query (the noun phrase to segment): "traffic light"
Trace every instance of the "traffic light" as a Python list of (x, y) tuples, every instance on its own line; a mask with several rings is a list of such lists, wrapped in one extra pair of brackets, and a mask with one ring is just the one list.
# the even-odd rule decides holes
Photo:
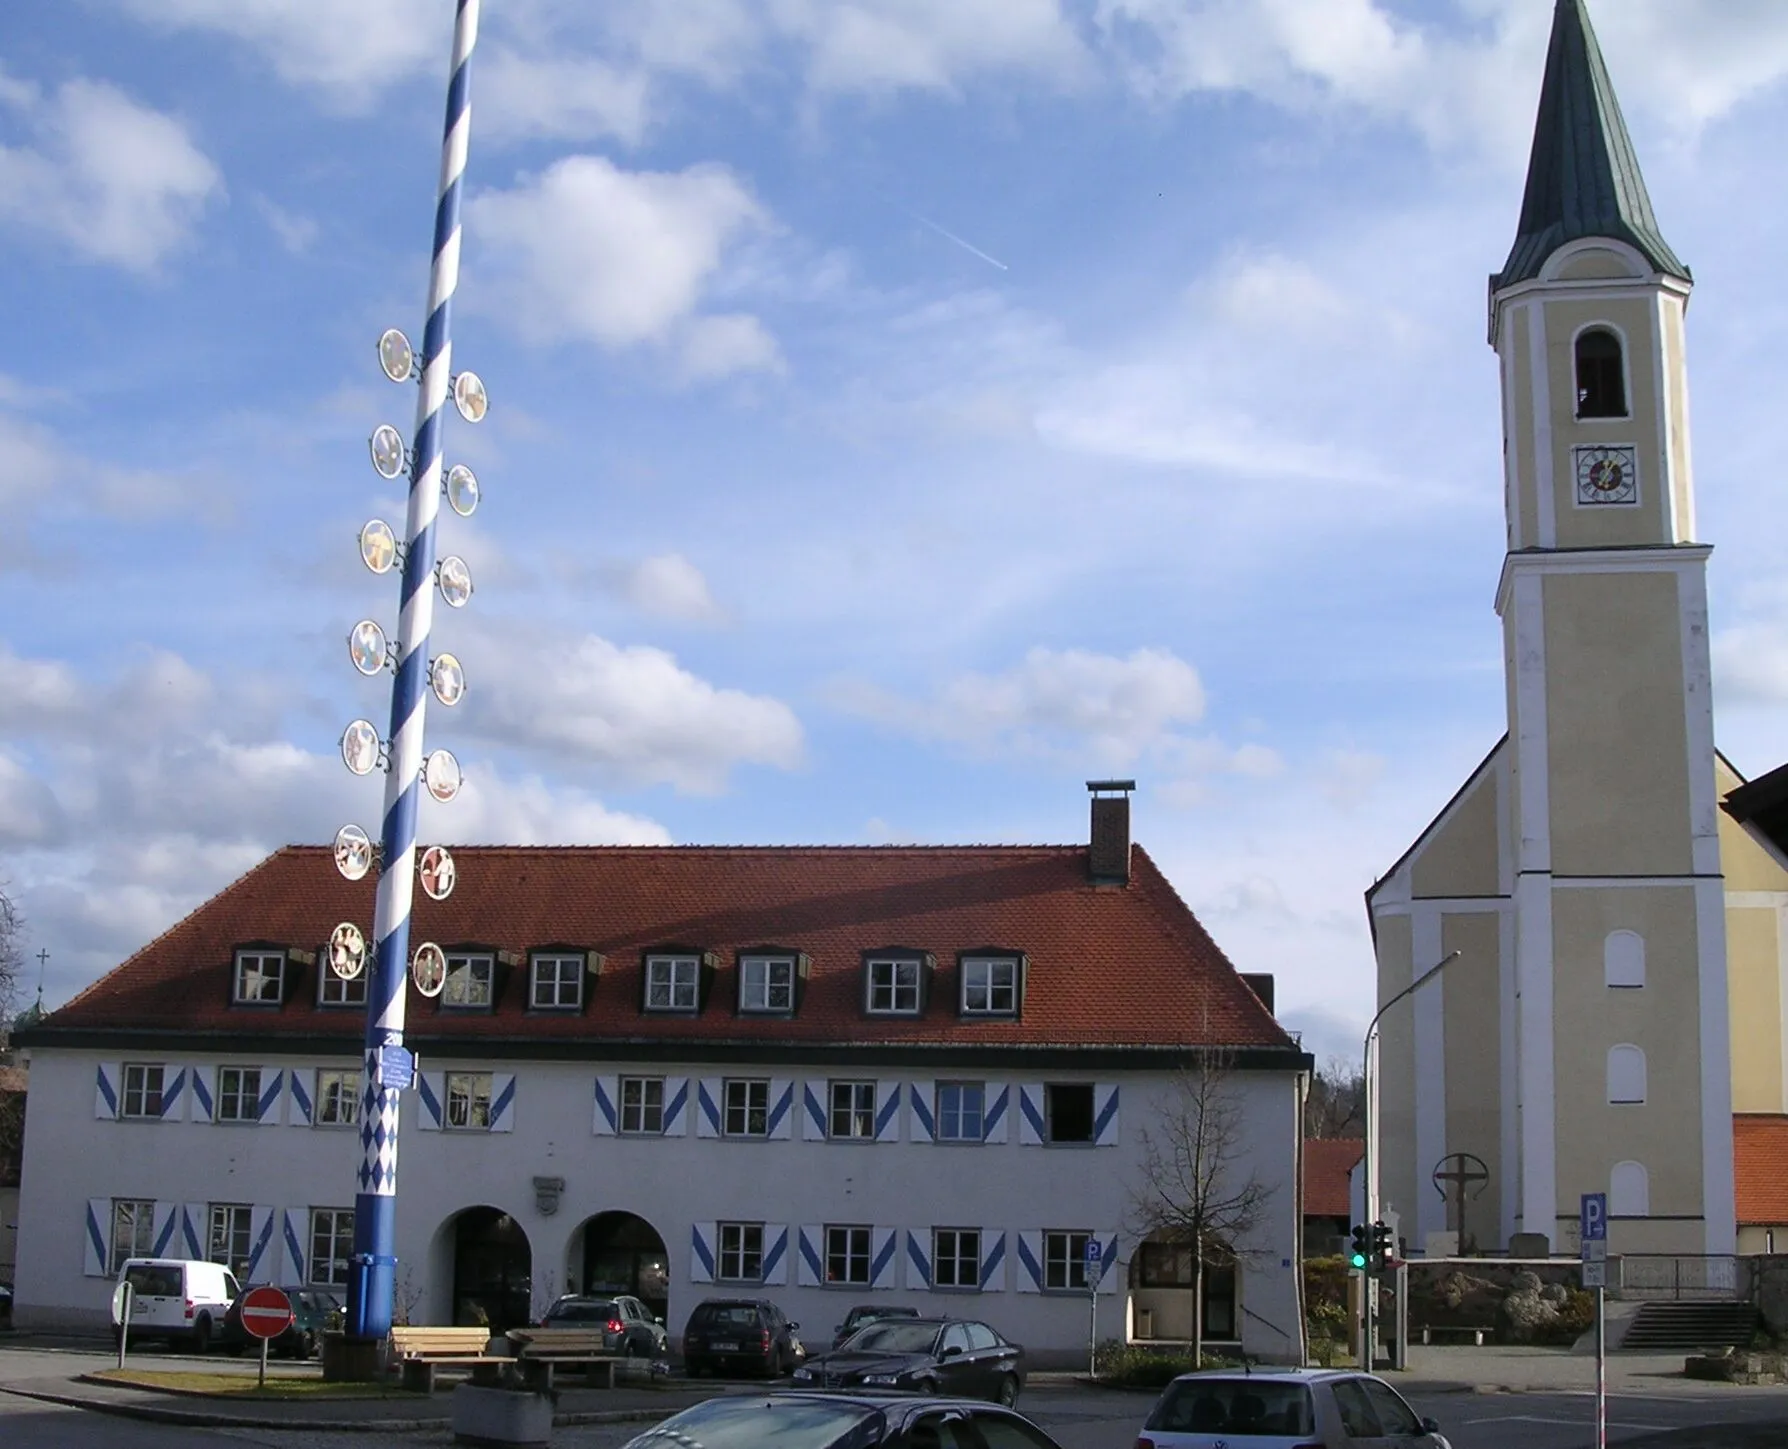
[(1352, 1269), (1363, 1272), (1368, 1270), (1370, 1261), (1371, 1229), (1365, 1225), (1357, 1225), (1352, 1228), (1352, 1244), (1350, 1258), (1350, 1265)]
[(1391, 1272), (1394, 1255), (1394, 1242), (1391, 1227), (1380, 1220), (1371, 1226), (1371, 1262), (1370, 1271), (1376, 1274), (1385, 1274)]

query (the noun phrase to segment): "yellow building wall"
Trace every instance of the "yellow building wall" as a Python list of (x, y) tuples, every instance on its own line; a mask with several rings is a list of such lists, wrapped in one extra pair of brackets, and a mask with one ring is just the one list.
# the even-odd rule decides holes
[(1499, 861), (1498, 800), (1494, 768), (1485, 767), (1432, 836), (1424, 842), (1410, 864), (1411, 894), (1417, 898), (1492, 897), (1499, 892)]
[[(1400, 1008), (1388, 1013), (1380, 1028), (1380, 1162), (1378, 1175), (1382, 1203), (1397, 1210), (1413, 1228), (1417, 1197), (1415, 1161), (1414, 1048), (1412, 1013)], [(1378, 1002), (1382, 1003), (1410, 984), (1412, 968), (1412, 929), (1409, 915), (1388, 915), (1377, 920)]]
[[(1462, 958), (1447, 969), (1443, 982), (1445, 1048), (1446, 1152), (1470, 1152), (1485, 1162), (1490, 1176), (1479, 1195), (1466, 1201), (1466, 1229), (1482, 1251), (1502, 1247), (1502, 1151), (1500, 971), (1501, 938), (1505, 917), (1497, 911), (1448, 914), (1442, 920), (1443, 951), (1460, 950)], [(1417, 1164), (1430, 1178), (1426, 1186), (1432, 1192), (1432, 1164)]]

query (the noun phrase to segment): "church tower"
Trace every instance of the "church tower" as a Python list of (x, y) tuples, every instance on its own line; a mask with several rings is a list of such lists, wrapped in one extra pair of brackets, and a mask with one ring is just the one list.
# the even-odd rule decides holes
[[(1401, 859), (1367, 892), (1384, 1005), (1445, 960), (1459, 954), (1383, 1019), (1378, 1201), (1413, 1251), (1574, 1249), (1580, 1194), (1607, 1193), (1614, 1254), (1730, 1255), (1735, 1243), (1733, 1155), (1734, 1053), (1727, 997), (1788, 1008), (1788, 854), (1721, 805), (1740, 779), (1714, 752), (1705, 574), (1710, 549), (1696, 539), (1684, 331), (1692, 278), (1660, 230), (1583, 0), (1557, 0), (1515, 244), (1489, 286), (1489, 336), (1500, 362), (1507, 551), (1495, 598), (1505, 652), (1507, 733)], [(1741, 1032), (1758, 1113), (1788, 1102), (1788, 1057), (1778, 1035), (1752, 1046)], [(1743, 948), (1732, 959), (1727, 940), (1734, 922)]]
[(1490, 280), (1490, 337), (1501, 363), (1508, 549), (1496, 602), (1503, 626), (1507, 690), (1517, 1045), (1518, 1229), (1560, 1243), (1583, 1191), (1609, 1191), (1612, 1218), (1645, 1218), (1648, 1242), (1620, 1233), (1627, 1252), (1732, 1252), (1733, 1226), (1725, 923), (1707, 628), (1706, 546), (1695, 542), (1684, 335), (1691, 276), (1661, 235), (1583, 0), (1558, 0), (1517, 236), (1504, 268)]

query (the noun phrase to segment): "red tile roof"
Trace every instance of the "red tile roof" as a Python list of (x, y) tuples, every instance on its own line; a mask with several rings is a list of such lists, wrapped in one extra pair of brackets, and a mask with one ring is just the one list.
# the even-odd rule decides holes
[(1349, 1218), (1351, 1214), (1349, 1175), (1364, 1153), (1363, 1139), (1306, 1139), (1302, 1215), (1306, 1216)]
[[(607, 962), (582, 1014), (528, 1012), (526, 969), (499, 970), (496, 1008), (489, 1013), (445, 1010), (411, 990), (407, 1011), (411, 1037), (441, 1041), (500, 1038), (569, 1043), (625, 1040), (1073, 1046), (1239, 1046), (1297, 1050), (1141, 848), (1128, 887), (1092, 886), (1084, 847), (992, 847), (468, 847), (455, 849), (458, 884), (445, 903), (416, 894), (411, 940), (518, 952), (556, 945), (604, 953)], [(359, 1037), (364, 1014), (315, 1006), (315, 965), (305, 967), (279, 1010), (230, 1005), (233, 948), (256, 941), (318, 951), (338, 921), (353, 920), (371, 937), (374, 883), (343, 881), (327, 848), (293, 846), (280, 850), (43, 1021), (41, 1041), (65, 1030), (120, 1029)], [(808, 954), (812, 967), (800, 1012), (792, 1021), (734, 1015), (736, 952), (767, 944)], [(933, 953), (936, 971), (927, 1010), (919, 1018), (866, 1018), (862, 1010), (862, 952), (895, 945)], [(672, 944), (715, 952), (719, 965), (705, 1009), (696, 1018), (641, 1013), (642, 952)], [(956, 1012), (958, 954), (988, 948), (1023, 951), (1029, 960), (1022, 1019), (961, 1021)]]
[(1737, 1222), (1741, 1225), (1774, 1226), (1788, 1225), (1788, 1116), (1743, 1114), (1734, 1116), (1734, 1168)]

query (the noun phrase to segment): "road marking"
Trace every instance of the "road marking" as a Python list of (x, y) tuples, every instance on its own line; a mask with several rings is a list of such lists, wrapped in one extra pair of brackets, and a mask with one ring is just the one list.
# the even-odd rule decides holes
[[(1525, 1414), (1521, 1415), (1495, 1416), (1464, 1420), (1469, 1424), (1523, 1422), (1574, 1427), (1583, 1427), (1587, 1421), (1575, 1418), (1559, 1418)], [(1606, 1427), (1652, 1432), (1681, 1427), (1673, 1424), (1639, 1423), (1609, 1420)]]

